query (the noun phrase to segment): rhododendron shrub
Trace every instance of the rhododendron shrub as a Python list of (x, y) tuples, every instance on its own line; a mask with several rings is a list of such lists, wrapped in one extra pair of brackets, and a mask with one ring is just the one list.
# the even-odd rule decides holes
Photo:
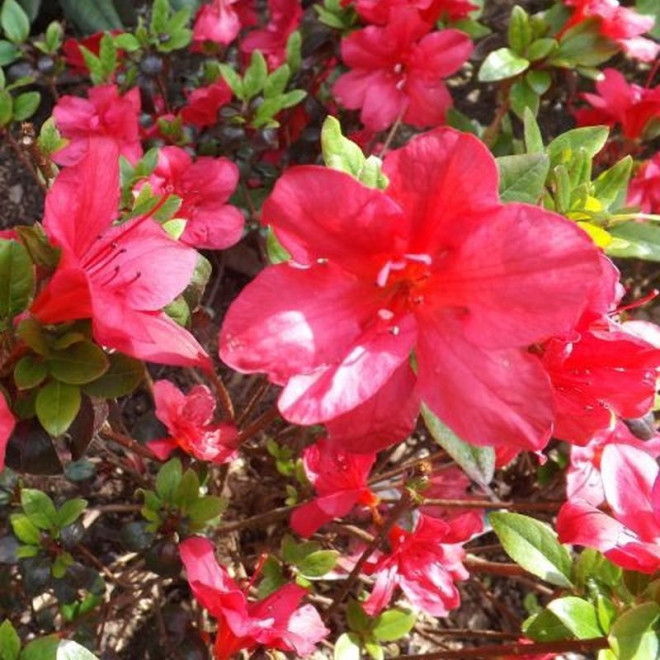
[[(556, 215), (522, 204), (501, 205), (497, 197), (497, 174), (494, 162), (482, 145), (470, 136), (445, 129), (421, 136), (386, 157), (382, 170), (390, 180), (386, 191), (367, 188), (347, 174), (317, 167), (303, 167), (286, 171), (264, 207), (263, 217), (291, 255), (291, 262), (267, 268), (248, 286), (228, 312), (221, 335), (221, 359), (239, 371), (263, 371), (284, 388), (278, 403), (282, 414), (292, 422), (308, 425), (332, 420), (394, 390), (404, 400), (413, 389), (451, 429), (467, 442), (541, 450), (549, 439), (554, 417), (554, 402), (547, 374), (526, 347), (572, 328), (600, 274), (599, 256), (592, 243), (574, 226)], [(546, 231), (554, 236), (552, 245), (544, 245), (544, 263), (538, 263), (535, 237)], [(415, 352), (416, 378), (411, 378), (410, 353)], [(478, 192), (471, 187), (475, 176), (481, 181)], [(392, 420), (401, 412), (392, 409)]]
[(656, 422), (660, 352), (656, 265), (660, 260), (660, 191), (657, 11), (651, 0), (528, 0), (505, 7), (493, 0), (158, 0), (90, 3), (0, 0), (0, 409), (0, 608), (0, 660), (94, 657), (243, 659), (270, 656), (347, 660), (363, 657), (595, 657), (601, 660), (649, 660), (660, 656), (660, 440)]

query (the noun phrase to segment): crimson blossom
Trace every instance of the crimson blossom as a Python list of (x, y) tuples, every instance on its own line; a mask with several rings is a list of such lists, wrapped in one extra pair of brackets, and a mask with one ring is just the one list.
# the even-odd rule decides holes
[(235, 189), (238, 182), (239, 174), (237, 166), (226, 158), (199, 157), (194, 163), (186, 151), (173, 145), (160, 149), (156, 168), (148, 180), (154, 194), (165, 196), (173, 194), (181, 198), (181, 206), (176, 216), (186, 220), (186, 227), (180, 239), (183, 243), (202, 249), (224, 249), (236, 243), (241, 237), (245, 220), (239, 209), (226, 202)]
[(580, 498), (571, 499), (561, 507), (557, 522), (557, 532), (562, 543), (569, 543), (595, 548), (616, 564), (626, 569), (652, 574), (660, 568), (660, 468), (657, 463), (647, 452), (628, 445), (610, 444), (603, 449), (601, 464), (602, 481), (606, 502), (612, 511), (612, 517)]
[(447, 109), (452, 105), (452, 99), (442, 79), (456, 72), (471, 54), (473, 47), (468, 35), (453, 29), (430, 32), (432, 26), (421, 18), (413, 7), (392, 9), (389, 23), (384, 26), (370, 26), (352, 33), (341, 41), (342, 60), (351, 70), (336, 81), (333, 92), (338, 102), (347, 108), (361, 110), (360, 118), (367, 129), (378, 131), (389, 128), (400, 116), (403, 122), (418, 127), (433, 127), (443, 123)]
[(620, 6), (618, 0), (564, 0), (564, 4), (572, 9), (572, 13), (562, 32), (571, 27), (590, 19), (595, 19), (598, 24), (598, 31), (605, 37), (617, 43), (623, 51), (629, 55), (642, 61), (653, 61), (660, 51), (660, 46), (652, 40), (641, 36), (652, 29), (654, 25), (654, 18), (650, 16), (644, 16), (629, 8)]
[(318, 495), (313, 501), (296, 508), (291, 517), (291, 528), (300, 535), (308, 538), (320, 527), (335, 518), (347, 515), (356, 504), (374, 506), (379, 499), (372, 493), (367, 484), (367, 479), (376, 457), (374, 453), (357, 454), (344, 451), (335, 447), (328, 439), (324, 438), (304, 450), (302, 458), (305, 475), (314, 487)]
[(417, 137), (385, 158), (383, 172), (390, 179), (386, 191), (369, 188), (344, 172), (316, 166), (297, 166), (282, 174), (261, 213), (291, 257), (291, 261), (265, 268), (229, 308), (221, 333), (220, 356), (231, 367), (243, 373), (266, 372), (273, 383), (284, 386), (278, 406), (286, 420), (303, 425), (327, 422), (331, 437), (349, 451), (374, 452), (405, 437), (413, 428), (421, 398), (458, 436), (471, 443), (538, 450), (546, 446), (556, 410), (548, 374), (527, 346), (572, 329), (602, 273), (598, 250), (583, 231), (563, 217), (531, 205), (499, 203), (497, 166), (491, 154), (477, 138), (445, 127)]
[(210, 358), (188, 331), (178, 325), (161, 310), (178, 296), (190, 282), (198, 257), (194, 250), (174, 240), (150, 217), (138, 217), (118, 225), (112, 224), (117, 216), (120, 191), (119, 182), (118, 149), (114, 141), (104, 138), (90, 138), (87, 153), (79, 163), (61, 171), (47, 195), (43, 227), (51, 243), (62, 250), (56, 271), (32, 304), (30, 311), (43, 323), (51, 324), (80, 319), (91, 319), (94, 339), (100, 344), (142, 360), (182, 366), (212, 367)]
[(645, 131), (654, 120), (660, 123), (660, 86), (652, 89), (628, 83), (622, 73), (614, 69), (608, 68), (603, 71), (603, 79), (596, 82), (597, 94), (582, 93), (582, 97), (591, 104), (592, 109), (580, 109), (575, 114), (578, 125), (592, 125), (605, 124), (611, 126), (620, 124), (625, 137), (632, 140), (642, 138)]
[(650, 160), (645, 162), (630, 182), (627, 199), (628, 204), (640, 207), (642, 212), (660, 214), (660, 152), (657, 152)]
[(5, 455), (7, 444), (15, 426), (16, 421), (8, 405), (4, 395), (0, 391), (0, 469), (4, 468)]
[(197, 385), (186, 395), (170, 382), (166, 380), (160, 380), (154, 383), (153, 392), (156, 410), (156, 417), (167, 427), (170, 437), (149, 442), (148, 446), (160, 460), (166, 460), (172, 451), (178, 448), (200, 460), (220, 464), (228, 462), (235, 458), (238, 441), (238, 432), (233, 424), (213, 422), (216, 405), (215, 399), (208, 388), (203, 385)]
[(193, 41), (198, 42), (210, 41), (223, 45), (228, 45), (236, 38), (243, 27), (254, 24), (256, 19), (251, 0), (212, 0), (211, 4), (205, 4), (201, 6), (196, 16), (193, 28)]
[(470, 13), (479, 7), (466, 0), (342, 0), (342, 6), (352, 4), (359, 15), (364, 21), (375, 24), (384, 25), (389, 21), (391, 13), (397, 11), (401, 6), (412, 7), (418, 11), (420, 17), (432, 26), (441, 18), (447, 18), (452, 21), (467, 18)]
[(228, 660), (241, 650), (252, 650), (261, 645), (267, 648), (295, 652), (298, 657), (305, 657), (313, 651), (317, 643), (329, 633), (323, 624), (317, 610), (311, 605), (298, 606), (308, 591), (298, 585), (287, 584), (265, 598), (255, 602), (248, 601), (247, 595), (232, 579), (225, 568), (217, 564), (212, 544), (208, 539), (200, 537), (190, 537), (179, 545), (181, 559), (186, 569), (188, 581), (195, 597), (219, 623), (214, 648), (214, 660)]
[(140, 103), (139, 89), (135, 87), (122, 96), (115, 85), (104, 85), (90, 88), (87, 99), (70, 96), (61, 97), (53, 110), (56, 124), (62, 135), (69, 140), (68, 144), (54, 153), (53, 158), (59, 165), (72, 165), (80, 161), (86, 153), (90, 138), (103, 136), (116, 142), (121, 154), (134, 164), (142, 157), (139, 123)]
[(460, 595), (455, 584), (455, 580), (466, 580), (469, 574), (462, 563), (465, 553), (462, 544), (482, 529), (482, 521), (471, 515), (460, 516), (448, 522), (420, 514), (414, 531), (407, 531), (395, 524), (388, 536), (390, 550), (386, 553), (375, 553), (365, 564), (365, 573), (374, 576), (376, 580), (372, 592), (363, 605), (365, 612), (371, 616), (378, 615), (389, 603), (398, 585), (412, 605), (433, 616), (445, 616), (460, 604)]

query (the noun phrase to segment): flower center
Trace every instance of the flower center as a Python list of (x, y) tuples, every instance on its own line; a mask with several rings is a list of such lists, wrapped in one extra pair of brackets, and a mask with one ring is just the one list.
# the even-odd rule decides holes
[(416, 254), (408, 253), (394, 259), (389, 259), (378, 272), (376, 279), (377, 287), (386, 288), (396, 296), (399, 300), (403, 299), (406, 303), (416, 305), (423, 301), (423, 291), (431, 275), (433, 260), (431, 256), (424, 253)]

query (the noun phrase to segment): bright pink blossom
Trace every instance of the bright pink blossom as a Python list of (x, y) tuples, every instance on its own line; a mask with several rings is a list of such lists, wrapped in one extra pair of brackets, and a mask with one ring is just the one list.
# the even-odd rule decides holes
[(314, 487), (318, 495), (313, 501), (297, 508), (291, 516), (291, 526), (296, 533), (306, 537), (310, 536), (320, 527), (333, 519), (347, 515), (357, 503), (369, 506), (373, 505), (378, 501), (367, 485), (368, 474), (377, 456), (373, 453), (365, 454), (350, 453), (336, 447), (326, 439), (322, 439), (303, 451), (303, 465), (306, 476)]
[(187, 99), (187, 105), (182, 109), (180, 114), (184, 122), (194, 125), (198, 128), (202, 128), (215, 125), (218, 120), (218, 111), (224, 106), (232, 100), (232, 92), (228, 85), (221, 79), (220, 79), (208, 86), (198, 88), (191, 92)]
[(7, 445), (15, 426), (15, 419), (8, 405), (4, 395), (0, 391), (0, 469), (4, 469), (5, 455)]
[(241, 237), (245, 220), (239, 209), (226, 202), (235, 189), (240, 175), (237, 166), (226, 158), (199, 157), (194, 163), (186, 151), (177, 147), (171, 146), (162, 148), (159, 152), (157, 166), (148, 180), (154, 194), (167, 196), (173, 194), (181, 198), (182, 204), (175, 216), (187, 220), (186, 228), (180, 240), (189, 245), (203, 249), (224, 249), (236, 243)]
[(156, 416), (166, 427), (170, 435), (168, 438), (151, 441), (148, 446), (160, 460), (166, 460), (172, 451), (178, 448), (200, 460), (218, 464), (229, 462), (235, 458), (238, 434), (234, 425), (227, 423), (214, 423), (213, 419), (215, 414), (216, 402), (208, 387), (201, 385), (194, 386), (186, 396), (168, 380), (155, 381), (153, 390), (156, 409)]
[(642, 61), (653, 61), (660, 51), (660, 46), (652, 40), (640, 36), (652, 29), (654, 25), (654, 17), (640, 15), (633, 9), (620, 6), (618, 0), (564, 0), (565, 4), (573, 9), (572, 14), (562, 31), (581, 23), (586, 20), (593, 18), (598, 19), (598, 27), (600, 34), (615, 42), (629, 55)]
[(612, 319), (608, 314), (614, 311), (617, 293), (615, 285), (616, 271), (605, 260), (604, 264), (609, 271), (604, 273), (603, 284), (592, 297), (589, 305), (572, 331), (566, 335), (556, 337), (545, 343), (542, 349), (542, 361), (550, 376), (556, 396), (557, 415), (553, 434), (558, 438), (578, 444), (586, 444), (597, 432), (612, 428), (615, 415), (624, 418), (640, 417), (649, 411), (654, 401), (657, 373), (660, 362), (660, 350)]
[(286, 59), (286, 45), (290, 35), (299, 27), (303, 12), (300, 0), (268, 0), (268, 9), (269, 21), (265, 28), (252, 31), (246, 36), (241, 45), (242, 51), (248, 53), (258, 50), (266, 57), (270, 68), (274, 69), (281, 65)]
[[(428, 500), (432, 499), (445, 500), (463, 500), (467, 502), (475, 497), (467, 493), (472, 482), (461, 469), (455, 466), (451, 466), (438, 470), (430, 477), (428, 487), (423, 490), (423, 497)], [(483, 522), (483, 510), (468, 507), (464, 508), (455, 506), (448, 507), (435, 504), (425, 504), (418, 510), (427, 515), (448, 521), (460, 516), (471, 516), (475, 518), (474, 525), (478, 528)]]
[(605, 124), (611, 126), (619, 124), (625, 136), (630, 139), (642, 138), (645, 130), (654, 120), (660, 122), (660, 86), (653, 89), (643, 87), (627, 82), (623, 74), (614, 69), (608, 68), (603, 71), (604, 78), (596, 83), (597, 94), (582, 94), (583, 98), (590, 103), (592, 109), (580, 109), (575, 113), (578, 124), (582, 126)]
[(179, 545), (180, 555), (186, 570), (189, 583), (195, 597), (219, 623), (214, 650), (214, 660), (227, 660), (243, 649), (250, 651), (261, 645), (268, 649), (275, 649), (294, 652), (299, 657), (305, 657), (313, 651), (317, 643), (330, 632), (325, 628), (316, 609), (310, 605), (298, 606), (307, 592), (301, 587), (291, 584), (285, 585), (264, 599), (254, 602), (248, 601), (246, 594), (231, 578), (225, 568), (217, 564), (211, 542), (207, 538), (191, 537)]
[[(354, 5), (357, 12), (363, 20), (373, 24), (384, 25), (388, 23), (392, 14), (402, 7), (412, 7), (417, 10), (421, 19), (425, 21), (432, 27), (441, 17), (452, 21), (467, 18), (469, 13), (479, 8), (467, 0), (355, 0)], [(350, 4), (346, 2), (342, 4)]]
[(364, 610), (371, 616), (378, 615), (389, 603), (398, 586), (413, 606), (433, 616), (445, 616), (460, 604), (460, 596), (454, 581), (467, 579), (468, 573), (462, 563), (465, 553), (462, 544), (482, 529), (482, 523), (471, 516), (462, 516), (447, 522), (421, 514), (412, 533), (395, 525), (388, 535), (390, 552), (374, 554), (367, 562), (365, 573), (375, 576), (376, 581), (371, 594), (364, 603)]
[(338, 101), (348, 109), (361, 109), (361, 120), (368, 129), (379, 131), (389, 128), (400, 116), (404, 122), (417, 127), (432, 127), (443, 123), (447, 109), (452, 105), (452, 99), (442, 79), (455, 72), (462, 66), (472, 51), (472, 44), (468, 36), (456, 30), (429, 31), (431, 25), (420, 19), (416, 10), (398, 10), (385, 27), (372, 26), (353, 32), (342, 40), (341, 49), (343, 61), (352, 70), (339, 78), (332, 89)]
[[(559, 216), (528, 204), (500, 204), (497, 193), (498, 179), (495, 161), (479, 139), (448, 128), (421, 135), (385, 157), (384, 172), (391, 182), (385, 191), (368, 188), (344, 172), (315, 166), (300, 166), (283, 173), (261, 213), (293, 260), (266, 268), (241, 294), (228, 311), (221, 334), (221, 358), (239, 372), (267, 372), (272, 382), (284, 386), (278, 405), (285, 418), (299, 425), (341, 421), (351, 440), (341, 445), (352, 451), (373, 451), (404, 437), (414, 424), (420, 397), (460, 438), (479, 445), (503, 445), (536, 450), (547, 444), (555, 413), (550, 381), (539, 360), (528, 352), (527, 346), (556, 334), (571, 331), (601, 273), (599, 253), (583, 231)], [(388, 418), (402, 435), (381, 440), (370, 433), (373, 413), (380, 429)], [(416, 375), (408, 362), (413, 351), (417, 366)], [(338, 443), (341, 433), (330, 433)]]
[(69, 140), (68, 144), (54, 154), (54, 160), (61, 165), (72, 165), (80, 161), (85, 155), (90, 137), (106, 137), (115, 141), (121, 155), (125, 156), (132, 164), (138, 161), (142, 155), (139, 124), (140, 102), (139, 89), (135, 87), (122, 96), (115, 85), (104, 85), (90, 88), (87, 99), (70, 96), (64, 96), (59, 99), (53, 111), (57, 127), (63, 136)]
[(557, 531), (562, 542), (595, 548), (616, 564), (626, 569), (652, 574), (660, 568), (660, 469), (657, 462), (644, 451), (628, 445), (610, 444), (603, 449), (601, 469), (605, 499), (611, 510), (612, 517), (579, 498), (569, 501), (560, 510), (557, 522)]
[(86, 318), (91, 319), (94, 338), (100, 344), (144, 360), (166, 364), (211, 367), (210, 359), (192, 336), (160, 310), (183, 291), (191, 279), (198, 257), (194, 250), (170, 238), (158, 223), (149, 218), (136, 218), (115, 226), (120, 192), (117, 144), (107, 138), (90, 139), (87, 154), (79, 163), (61, 171), (47, 196), (44, 223), (45, 232), (53, 244), (61, 249), (61, 257), (55, 273), (33, 303), (31, 311), (42, 322), (48, 324)]
[(645, 162), (630, 182), (627, 200), (628, 204), (639, 207), (643, 213), (660, 213), (660, 151), (653, 156), (651, 160)]
[(570, 464), (566, 473), (566, 486), (567, 498), (570, 502), (578, 498), (594, 506), (600, 506), (605, 498), (603, 487), (603, 480), (600, 468), (604, 448), (609, 445), (624, 445), (631, 446), (646, 452), (652, 458), (660, 457), (660, 435), (656, 435), (653, 439), (646, 441), (641, 440), (634, 436), (620, 420), (612, 430), (608, 429), (599, 432), (584, 446), (572, 445), (570, 449)]
[(255, 15), (250, 0), (214, 0), (209, 4), (202, 5), (196, 16), (193, 29), (193, 40), (197, 42), (209, 41), (224, 45), (228, 45), (236, 38), (243, 27), (251, 25), (255, 22)]

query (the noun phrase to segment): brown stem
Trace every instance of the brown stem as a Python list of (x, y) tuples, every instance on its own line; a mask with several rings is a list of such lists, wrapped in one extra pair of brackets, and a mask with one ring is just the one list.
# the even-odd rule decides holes
[(427, 463), (436, 461), (446, 457), (446, 451), (442, 450), (427, 457), (416, 459), (385, 472), (372, 476), (368, 481), (369, 485), (383, 481), (399, 475), (408, 470), (417, 466), (422, 463)]
[(267, 410), (254, 421), (240, 432), (239, 442), (242, 443), (253, 437), (257, 433), (266, 427), (279, 416), (279, 412), (276, 406), (274, 406)]
[(46, 182), (51, 182), (56, 176), (57, 172), (50, 157), (43, 153), (39, 146), (34, 125), (29, 122), (24, 122), (21, 126), (20, 146), (27, 152), (34, 166), (41, 174)]
[(208, 371), (208, 376), (218, 395), (220, 404), (223, 410), (225, 416), (229, 421), (233, 421), (235, 418), (235, 414), (232, 401), (228, 391), (219, 375), (215, 370)]
[(9, 145), (17, 157), (27, 170), (38, 185), (44, 195), (47, 191), (47, 186), (41, 179), (30, 159), (21, 148), (8, 129), (4, 129), (1, 133), (5, 136)]
[(379, 154), (379, 158), (384, 158), (389, 149), (390, 146), (402, 121), (402, 118), (407, 108), (407, 104), (401, 111), (397, 117), (388, 134), (381, 150)]
[(99, 432), (101, 436), (116, 443), (129, 450), (143, 457), (155, 461), (156, 457), (152, 451), (147, 447), (140, 444), (131, 437), (118, 433), (107, 427), (106, 427)]
[(386, 520), (373, 539), (364, 550), (350, 573), (344, 582), (340, 591), (334, 599), (326, 614), (326, 620), (329, 620), (336, 611), (357, 580), (364, 565), (373, 552), (375, 551), (402, 514), (410, 507), (413, 501), (412, 493), (405, 488), (399, 501), (391, 510)]
[(514, 511), (548, 511), (553, 512), (558, 510), (565, 502), (558, 500), (553, 500), (541, 502), (495, 502), (487, 500), (461, 499), (446, 499), (430, 498), (424, 500), (424, 505), (439, 506), (450, 508), (454, 507), (461, 508), (475, 508), (506, 509)]
[(238, 521), (228, 523), (219, 526), (215, 528), (215, 532), (220, 535), (235, 531), (249, 527), (266, 525), (282, 518), (287, 517), (293, 510), (307, 502), (302, 502), (295, 505), (276, 508), (262, 514), (258, 514), (249, 518)]
[(250, 394), (249, 398), (247, 402), (236, 419), (236, 424), (240, 427), (250, 415), (256, 406), (261, 400), (268, 390), (270, 385), (266, 378), (260, 377), (258, 381), (249, 394)]
[(469, 555), (462, 561), (466, 568), (470, 571), (506, 576), (529, 576), (528, 572), (518, 565), (514, 563), (493, 562)]
[(490, 639), (516, 640), (521, 636), (517, 633), (510, 633), (498, 631), (473, 629), (467, 628), (423, 628), (424, 631), (434, 637), (441, 637), (452, 636), (466, 638)]
[(493, 660), (507, 656), (530, 656), (535, 654), (572, 652), (579, 653), (589, 653), (610, 647), (606, 636), (593, 639), (585, 640), (566, 640), (547, 642), (536, 642), (528, 644), (517, 643), (509, 644), (498, 644), (483, 646), (479, 648), (469, 649), (435, 651), (430, 653), (398, 656), (398, 660), (473, 660), (478, 659)]
[(500, 101), (497, 108), (496, 113), (490, 125), (484, 131), (482, 138), (483, 141), (489, 148), (492, 147), (500, 132), (502, 122), (510, 108), (509, 93), (512, 81), (505, 81), (501, 84), (498, 97)]

